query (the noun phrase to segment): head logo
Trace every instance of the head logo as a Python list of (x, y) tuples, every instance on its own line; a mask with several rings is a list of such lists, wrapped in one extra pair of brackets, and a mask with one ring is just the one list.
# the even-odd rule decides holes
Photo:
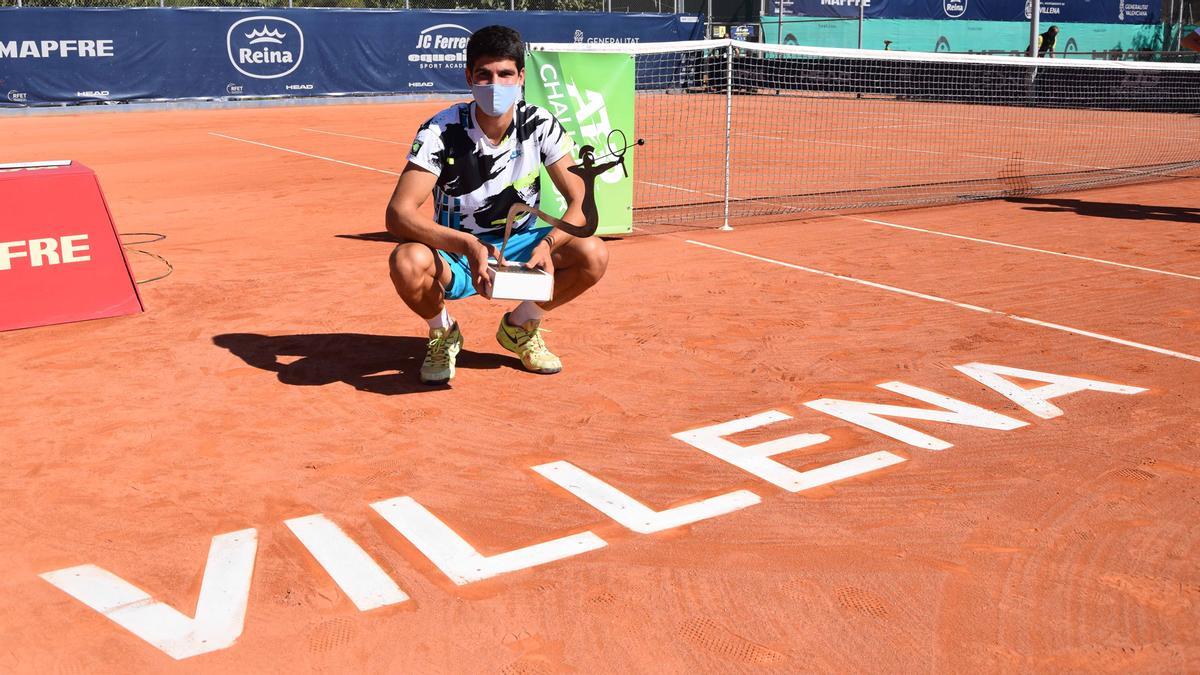
[(574, 38), (574, 43), (584, 43), (584, 34), (582, 30), (578, 29), (574, 31), (573, 40)]
[(288, 75), (295, 71), (302, 59), (304, 51), (304, 39), (302, 31), (296, 23), (284, 18), (269, 16), (254, 16), (232, 23), (227, 34), (227, 51), (232, 64), (241, 74), (258, 79), (273, 79)]
[(944, 12), (949, 18), (958, 18), (963, 16), (967, 8), (968, 0), (942, 0)]
[(418, 36), (414, 51), (408, 55), (408, 62), (420, 64), (421, 69), (431, 69), (454, 68), (461, 69), (466, 67), (466, 46), (472, 32), (461, 25), (447, 23), (432, 26), (422, 31)]

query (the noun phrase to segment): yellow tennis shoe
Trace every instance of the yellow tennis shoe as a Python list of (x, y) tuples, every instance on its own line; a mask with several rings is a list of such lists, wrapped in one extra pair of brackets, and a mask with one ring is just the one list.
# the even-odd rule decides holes
[(524, 367), (529, 371), (540, 374), (553, 374), (562, 371), (562, 361), (548, 350), (541, 335), (540, 321), (532, 320), (519, 327), (510, 325), (508, 321), (509, 315), (507, 312), (502, 319), (496, 337), (501, 346), (519, 356)]
[(456, 358), (462, 347), (463, 339), (457, 323), (449, 328), (435, 329), (430, 329), (427, 353), (420, 369), (420, 379), (423, 384), (446, 384), (454, 377)]

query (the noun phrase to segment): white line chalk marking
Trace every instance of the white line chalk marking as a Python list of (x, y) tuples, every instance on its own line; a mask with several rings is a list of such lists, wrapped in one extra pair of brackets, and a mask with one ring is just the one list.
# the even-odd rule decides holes
[(372, 558), (334, 523), (321, 514), (285, 520), (285, 524), (301, 542), (361, 612), (402, 602), (409, 598)]
[(43, 573), (40, 577), (175, 659), (183, 659), (230, 647), (242, 633), (257, 547), (257, 534), (254, 528), (213, 536), (202, 581), (194, 618), (190, 618), (108, 571), (90, 564)]
[(410, 497), (400, 497), (371, 504), (372, 508), (407, 539), (457, 585), (463, 585), (511, 572), (563, 559), (607, 546), (605, 541), (590, 531), (568, 536), (490, 556), (484, 556), (439, 519)]
[(955, 306), (973, 311), (1007, 317), (1014, 320), (1135, 348), (1177, 358), (1200, 363), (1200, 356), (1185, 353), (1084, 330), (981, 307), (874, 282), (806, 267), (693, 240), (686, 240), (687, 243), (789, 268), (794, 269), (914, 297)]
[[(1043, 419), (1052, 419), (1063, 414), (1062, 410), (1048, 400), (1086, 390), (1131, 395), (1147, 391), (1144, 388), (1024, 369), (974, 362), (954, 367), (959, 371), (986, 386)], [(1007, 379), (1004, 375), (1048, 384), (1031, 389), (1026, 389)]]
[(953, 447), (951, 443), (883, 418), (894, 417), (932, 421), (1007, 431), (1026, 426), (1028, 423), (934, 392), (900, 382), (893, 381), (876, 385), (882, 389), (904, 395), (943, 408), (938, 410), (826, 398), (805, 402), (805, 406), (919, 448), (938, 451)]
[(283, 147), (260, 142), (231, 136), (215, 132), (207, 132), (211, 135), (226, 139), (259, 146), (299, 155), (331, 162), (366, 170), (399, 177), (400, 173), (388, 170), (380, 169), (337, 159), (305, 152)]
[(863, 218), (849, 218), (845, 216), (841, 217), (899, 229), (908, 230), (980, 243), (1033, 252), (1075, 259), (1102, 264), (1148, 272), (1196, 280), (1200, 280), (1200, 276), (1179, 273), (1079, 255), (1053, 251), (1026, 246), (938, 231)]
[(316, 133), (337, 136), (382, 143), (398, 145), (409, 145), (403, 142), (378, 138), (341, 133), (309, 128), (303, 128), (301, 130)]
[(904, 458), (888, 452), (877, 452), (805, 471), (797, 471), (771, 459), (772, 456), (827, 442), (831, 438), (824, 434), (799, 434), (750, 446), (740, 446), (723, 437), (792, 418), (784, 413), (772, 410), (763, 413), (715, 425), (673, 434), (675, 438), (790, 492), (799, 492), (903, 462)]
[(661, 511), (655, 511), (614, 487), (566, 461), (557, 461), (532, 467), (532, 469), (623, 526), (635, 532), (647, 534), (683, 526), (729, 513), (760, 503), (759, 496), (747, 490), (739, 490)]

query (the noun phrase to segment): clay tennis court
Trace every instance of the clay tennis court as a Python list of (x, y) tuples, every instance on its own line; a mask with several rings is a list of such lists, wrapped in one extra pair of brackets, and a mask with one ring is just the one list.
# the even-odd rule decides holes
[[(732, 232), (694, 229), (611, 241), (609, 274), (597, 288), (551, 315), (548, 341), (566, 365), (554, 378), (531, 375), (492, 338), (504, 303), (474, 299), (454, 305), (467, 342), (451, 389), (418, 384), (426, 327), (397, 300), (388, 279), (383, 211), (417, 124), (446, 102), (16, 116), (4, 120), (7, 158), (71, 158), (96, 169), (119, 231), (167, 234), (144, 248), (171, 261), (175, 273), (141, 288), (145, 314), (3, 333), (4, 439), (0, 669), (9, 672), (714, 672), (1062, 670), (1179, 672), (1200, 669), (1200, 465), (1195, 454), (1200, 380), (1200, 178), (930, 208), (845, 214), (740, 226)], [(93, 565), (150, 597), (116, 602), (116, 585), (88, 585), (78, 568)], [(161, 261), (134, 254), (139, 279), (162, 274)]]

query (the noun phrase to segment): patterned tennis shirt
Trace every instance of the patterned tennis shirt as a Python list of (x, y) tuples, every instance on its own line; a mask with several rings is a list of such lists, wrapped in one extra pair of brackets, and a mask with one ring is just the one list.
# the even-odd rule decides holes
[[(540, 203), (539, 175), (541, 166), (550, 166), (572, 152), (575, 144), (560, 122), (546, 110), (521, 101), (516, 104), (513, 122), (500, 144), (492, 144), (476, 122), (474, 102), (456, 104), (438, 113), (419, 128), (407, 160), (439, 177), (434, 190), (436, 221), (442, 225), (474, 234), (502, 234), (510, 207), (519, 201), (536, 208)], [(513, 226), (514, 233), (529, 229), (536, 221), (534, 214), (524, 214)]]

